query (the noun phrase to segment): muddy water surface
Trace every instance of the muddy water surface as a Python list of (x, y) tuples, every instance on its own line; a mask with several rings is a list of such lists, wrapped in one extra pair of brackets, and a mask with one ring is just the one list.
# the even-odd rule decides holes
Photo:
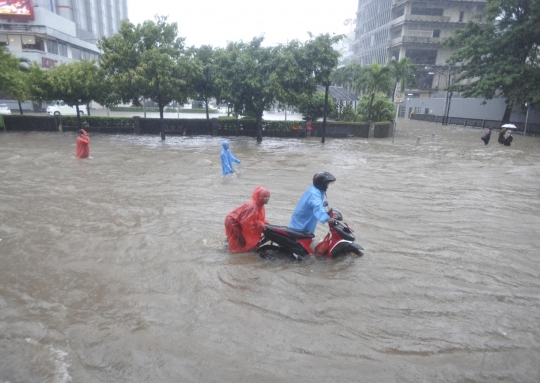
[[(163, 144), (158, 137), (91, 134), (91, 159), (75, 160), (74, 133), (0, 133), (0, 383), (37, 382), (150, 382), (538, 382), (540, 378), (540, 138), (516, 136), (511, 148), (498, 145), (495, 135), (487, 147), (480, 139), (482, 131), (401, 120), (396, 139), (328, 139), (324, 147), (317, 138), (304, 140), (266, 139), (258, 146), (252, 138), (229, 138), (234, 155), (242, 160), (237, 178), (222, 180), (219, 159), (221, 137), (169, 137)], [(272, 193), (266, 216), (272, 224), (286, 225), (302, 192), (308, 187), (313, 173), (327, 169), (339, 179), (327, 192), (330, 205), (341, 211), (367, 253), (361, 258), (332, 261), (316, 259), (302, 263), (263, 260), (252, 254), (230, 254), (225, 250), (223, 220), (229, 211), (249, 199), (255, 186), (266, 186)], [(317, 240), (325, 236), (325, 226), (318, 225)]]

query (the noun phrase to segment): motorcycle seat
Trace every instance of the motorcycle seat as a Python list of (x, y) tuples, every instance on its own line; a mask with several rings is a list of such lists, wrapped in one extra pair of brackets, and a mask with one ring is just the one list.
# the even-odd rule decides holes
[(275, 232), (280, 233), (294, 239), (314, 238), (314, 234), (312, 232), (308, 231), (298, 230), (290, 228), (285, 226), (267, 225), (266, 226), (266, 230), (274, 231)]

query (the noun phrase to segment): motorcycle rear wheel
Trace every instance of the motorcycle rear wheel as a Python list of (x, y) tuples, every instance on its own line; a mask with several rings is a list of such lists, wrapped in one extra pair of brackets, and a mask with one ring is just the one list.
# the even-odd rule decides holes
[(260, 247), (257, 251), (260, 257), (271, 260), (286, 259), (297, 261), (305, 260), (305, 259), (309, 258), (309, 255), (303, 256), (299, 255), (299, 256), (287, 251), (280, 246), (272, 245), (265, 245)]

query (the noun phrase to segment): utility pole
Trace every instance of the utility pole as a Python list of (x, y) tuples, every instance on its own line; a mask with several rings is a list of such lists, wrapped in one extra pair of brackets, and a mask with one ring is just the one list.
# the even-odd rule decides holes
[(448, 88), (450, 85), (450, 66), (448, 70), (448, 75), (446, 76), (447, 84), (445, 100), (445, 104), (443, 116), (442, 121), (442, 125), (448, 125), (448, 120), (447, 122), (449, 111), (449, 100), (450, 96), (449, 93)]
[(527, 130), (528, 119), (529, 113), (531, 102), (532, 101), (528, 101), (526, 104), (527, 110), (526, 114), (526, 118), (524, 128), (524, 136), (526, 136)]

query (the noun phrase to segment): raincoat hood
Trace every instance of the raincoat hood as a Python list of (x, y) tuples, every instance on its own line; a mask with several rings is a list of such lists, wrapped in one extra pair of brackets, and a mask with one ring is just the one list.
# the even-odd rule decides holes
[(263, 205), (263, 199), (265, 195), (270, 195), (270, 193), (266, 188), (259, 186), (257, 187), (256, 187), (252, 195), (252, 199), (259, 205)]
[(261, 235), (265, 226), (268, 222), (265, 217), (265, 208), (262, 202), (263, 197), (271, 193), (263, 187), (257, 186), (252, 195), (252, 199), (230, 212), (225, 219), (225, 229), (228, 240), (228, 247), (231, 252), (243, 252), (252, 250), (261, 239)]
[(221, 144), (222, 148), (220, 155), (222, 166), (222, 176), (225, 177), (230, 175), (236, 171), (233, 166), (233, 162), (234, 162), (240, 165), (241, 161), (234, 157), (231, 152), (229, 148), (229, 142), (224, 140)]
[(81, 132), (85, 137), (87, 134), (87, 132), (83, 129), (81, 129), (77, 132), (80, 134)]

